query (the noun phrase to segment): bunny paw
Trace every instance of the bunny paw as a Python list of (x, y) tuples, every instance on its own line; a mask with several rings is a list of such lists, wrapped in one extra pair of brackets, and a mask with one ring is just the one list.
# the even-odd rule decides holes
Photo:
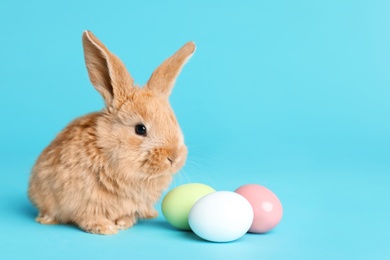
[(51, 225), (58, 224), (60, 223), (54, 218), (48, 215), (44, 214), (39, 214), (37, 218), (36, 219), (37, 222), (41, 224)]
[(136, 222), (136, 218), (131, 216), (123, 216), (119, 218), (115, 221), (115, 222), (118, 229), (122, 230), (127, 229), (133, 226)]
[(110, 221), (106, 220), (108, 221), (93, 222), (83, 223), (79, 225), (80, 228), (89, 233), (94, 234), (109, 235), (118, 233), (118, 230), (115, 224)]

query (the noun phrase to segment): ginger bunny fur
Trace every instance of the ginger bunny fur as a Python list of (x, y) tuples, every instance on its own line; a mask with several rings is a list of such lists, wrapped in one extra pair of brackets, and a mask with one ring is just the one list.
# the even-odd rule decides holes
[(86, 65), (90, 80), (95, 88), (102, 96), (105, 102), (105, 107), (101, 112), (92, 113), (76, 119), (67, 126), (41, 154), (33, 167), (29, 185), (29, 198), (39, 211), (36, 221), (43, 224), (73, 223), (86, 232), (101, 234), (115, 234), (121, 229), (126, 229), (134, 225), (138, 218), (153, 218), (157, 216), (154, 205), (171, 182), (173, 175), (184, 165), (187, 155), (187, 151), (182, 133), (168, 100), (175, 81), (183, 66), (196, 50), (193, 42), (189, 42), (161, 64), (154, 72), (143, 88), (135, 86), (132, 78), (121, 61), (112, 53), (89, 31), (85, 31), (82, 36)]

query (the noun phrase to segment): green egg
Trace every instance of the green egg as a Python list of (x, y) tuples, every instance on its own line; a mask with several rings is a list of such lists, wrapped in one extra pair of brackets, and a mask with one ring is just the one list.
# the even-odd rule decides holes
[(191, 230), (188, 222), (188, 216), (193, 205), (201, 198), (206, 195), (210, 193), (215, 192), (215, 190), (209, 186), (199, 183), (191, 183), (179, 186), (171, 190), (164, 198), (162, 202), (162, 212), (167, 221), (173, 226), (179, 229), (186, 230)]

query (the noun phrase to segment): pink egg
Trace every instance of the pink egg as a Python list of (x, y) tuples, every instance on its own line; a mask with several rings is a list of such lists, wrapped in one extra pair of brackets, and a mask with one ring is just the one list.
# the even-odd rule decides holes
[(253, 209), (254, 213), (254, 219), (252, 224), (248, 232), (255, 233), (265, 233), (269, 231), (275, 227), (280, 221), (283, 213), (283, 209), (280, 201), (274, 193), (268, 189), (262, 186), (255, 184), (249, 184), (241, 186), (235, 192), (241, 195), (247, 199), (251, 205)]

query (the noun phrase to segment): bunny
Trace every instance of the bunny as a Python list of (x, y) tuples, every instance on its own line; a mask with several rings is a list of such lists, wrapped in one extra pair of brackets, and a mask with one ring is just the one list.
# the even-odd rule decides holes
[(164, 190), (168, 188), (173, 176), (186, 163), (187, 151), (182, 133), (168, 99), (176, 79), (182, 68), (195, 51), (195, 44), (189, 41), (173, 55), (162, 63), (153, 73), (144, 87), (137, 87), (121, 60), (107, 49), (90, 31), (84, 31), (82, 39), (86, 65), (91, 82), (104, 99), (105, 107), (102, 111), (93, 113), (77, 118), (61, 131), (50, 145), (44, 149), (34, 165), (30, 178), (28, 193), (30, 200), (39, 210), (36, 221), (42, 224), (52, 224), (69, 223), (74, 224), (84, 231), (95, 234), (114, 234), (121, 230), (132, 227), (138, 219), (156, 218), (158, 214), (154, 207)]

